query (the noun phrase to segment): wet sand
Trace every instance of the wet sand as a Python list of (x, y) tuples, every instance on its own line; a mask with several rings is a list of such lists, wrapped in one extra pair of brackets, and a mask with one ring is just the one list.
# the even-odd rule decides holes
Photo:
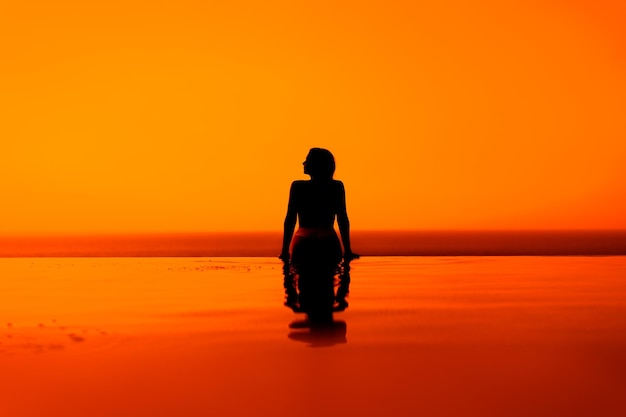
[(289, 324), (303, 318), (285, 307), (280, 262), (270, 258), (32, 258), (0, 259), (0, 415), (14, 417), (64, 416), (125, 417), (162, 416), (306, 416), (329, 415), (358, 416), (626, 416), (626, 257), (366, 257), (353, 264), (348, 310), (335, 316), (336, 325), (327, 329), (289, 328)]

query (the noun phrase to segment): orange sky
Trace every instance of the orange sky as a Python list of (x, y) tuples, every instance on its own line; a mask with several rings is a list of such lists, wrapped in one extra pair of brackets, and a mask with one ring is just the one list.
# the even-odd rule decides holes
[(0, 233), (150, 232), (281, 229), (290, 181), (303, 177), (300, 164), (311, 146), (329, 147), (339, 163), (336, 176), (346, 183), (350, 216), (354, 229), (409, 229), (626, 228), (626, 28), (626, 4), (621, 1), (510, 1), (376, 2), (208, 1), (25, 1), (4, 4), (0, 19), (0, 137), (2, 141)]

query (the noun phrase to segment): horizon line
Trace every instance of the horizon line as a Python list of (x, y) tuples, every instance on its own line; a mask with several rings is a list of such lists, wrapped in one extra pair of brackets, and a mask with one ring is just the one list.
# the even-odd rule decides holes
[[(460, 231), (407, 230), (397, 231), (353, 231), (351, 235), (352, 245), (356, 252), (364, 256), (446, 256), (583, 255), (626, 255), (626, 230), (526, 230), (508, 231), (504, 230)], [(191, 233), (58, 235), (0, 237), (0, 257), (87, 257), (91, 256), (126, 257), (150, 257), (273, 256), (279, 253), (282, 231), (271, 231), (237, 232), (201, 232)]]
[[(270, 234), (283, 233), (282, 229), (272, 229), (270, 230), (210, 230), (188, 231), (134, 231), (104, 232), (100, 231), (92, 232), (12, 232), (4, 233), (0, 232), (0, 238), (13, 238), (30, 237), (34, 238), (43, 237), (111, 237), (134, 236), (164, 236), (201, 235), (250, 234)], [(490, 233), (494, 232), (511, 233), (549, 233), (553, 232), (570, 233), (601, 232), (620, 233), (626, 233), (626, 228), (518, 228), (502, 228), (498, 229), (484, 228), (460, 228), (456, 229), (450, 228), (427, 228), (422, 229), (351, 229), (351, 233), (361, 234), (362, 233)]]

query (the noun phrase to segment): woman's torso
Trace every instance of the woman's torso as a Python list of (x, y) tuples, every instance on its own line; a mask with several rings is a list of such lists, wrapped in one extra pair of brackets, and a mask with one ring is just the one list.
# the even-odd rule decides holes
[(298, 215), (299, 226), (302, 228), (313, 229), (332, 229), (334, 224), (335, 217), (340, 207), (342, 195), (342, 186), (341, 182), (334, 180), (328, 181), (295, 181), (294, 186), (295, 208)]

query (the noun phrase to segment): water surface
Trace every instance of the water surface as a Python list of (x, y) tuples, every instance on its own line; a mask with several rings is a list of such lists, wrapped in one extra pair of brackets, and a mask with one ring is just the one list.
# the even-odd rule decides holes
[(348, 310), (335, 316), (338, 325), (325, 331), (288, 326), (301, 318), (282, 305), (284, 297), (280, 262), (273, 258), (22, 258), (0, 259), (0, 413), (14, 417), (50, 415), (77, 416), (245, 416), (249, 415), (446, 416), (622, 416), (626, 410), (626, 356), (626, 257), (366, 257), (353, 263)]

